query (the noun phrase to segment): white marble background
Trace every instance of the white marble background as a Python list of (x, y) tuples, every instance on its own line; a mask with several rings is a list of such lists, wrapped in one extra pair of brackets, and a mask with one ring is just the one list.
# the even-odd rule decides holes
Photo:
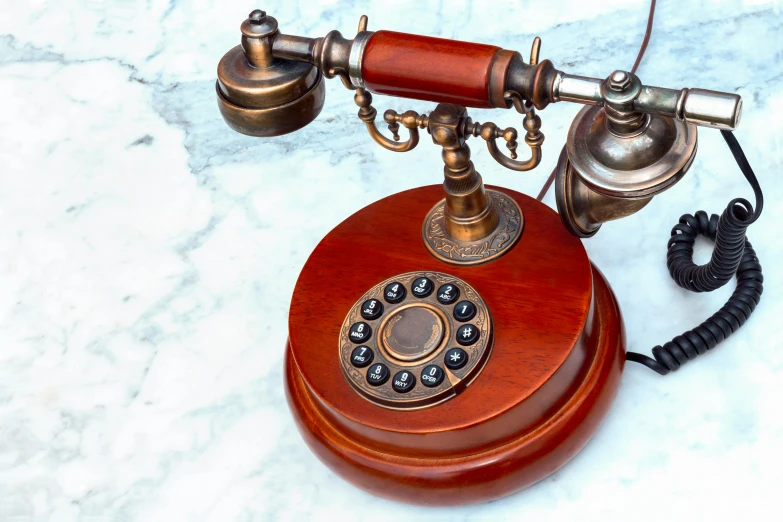
[[(644, 30), (648, 1), (480, 2), (353, 2), (289, 0), (256, 5), (250, 1), (0, 0), (0, 471), (0, 521), (89, 521), (454, 520), (769, 520), (777, 518), (783, 477), (783, 349), (779, 227), (782, 220), (783, 8), (777, 1), (660, 1), (650, 48), (638, 73), (645, 83), (676, 88), (687, 86), (738, 92), (746, 102), (738, 135), (766, 193), (764, 216), (749, 232), (767, 275), (764, 299), (747, 326), (715, 351), (664, 379), (635, 364), (627, 368), (617, 402), (594, 440), (566, 467), (534, 487), (500, 501), (466, 508), (424, 510), (371, 497), (338, 479), (309, 453), (289, 417), (282, 389), (282, 361), (289, 299), (300, 268), (320, 238), (353, 212), (385, 195), (441, 180), (439, 152), (426, 143), (402, 157), (373, 145), (356, 117), (351, 95), (337, 81), (329, 82), (326, 106), (318, 120), (297, 134), (262, 141), (232, 133), (220, 119), (214, 99), (215, 68), (222, 54), (239, 42), (239, 24), (253, 7), (265, 7), (287, 33), (320, 36), (335, 28), (351, 35), (362, 12), (370, 15), (370, 26), (491, 43), (526, 52), (535, 33), (543, 37), (543, 55), (568, 72), (599, 77), (632, 64)], [(607, 226), (585, 246), (613, 285), (625, 314), (630, 349), (644, 351), (697, 324), (724, 303), (733, 284), (710, 295), (688, 294), (670, 282), (663, 259), (668, 231), (681, 214), (702, 208), (719, 213), (733, 196), (753, 197), (717, 132), (704, 131), (695, 165), (685, 179), (634, 217)], [(559, 104), (542, 112), (547, 139), (542, 167), (528, 174), (504, 171), (478, 146), (473, 157), (486, 180), (534, 195), (554, 164), (576, 106)], [(433, 104), (378, 97), (378, 108), (430, 110)], [(521, 125), (511, 113), (475, 111), (479, 119)]]

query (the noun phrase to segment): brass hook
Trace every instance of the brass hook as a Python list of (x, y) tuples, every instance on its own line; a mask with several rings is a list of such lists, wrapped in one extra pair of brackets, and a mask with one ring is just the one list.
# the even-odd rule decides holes
[[(544, 135), (540, 132), (541, 120), (536, 114), (532, 103), (524, 100), (516, 91), (506, 91), (503, 98), (512, 104), (518, 112), (525, 115), (523, 124), (527, 132), (524, 140), (531, 150), (531, 157), (525, 161), (515, 161), (517, 157), (516, 153), (518, 132), (513, 128), (500, 129), (492, 122), (481, 124), (468, 122), (470, 126), (467, 133), (475, 136), (479, 136), (486, 141), (490, 155), (503, 166), (513, 171), (525, 171), (533, 169), (540, 163), (542, 156), (541, 146), (544, 140)], [(505, 139), (512, 158), (504, 155), (499, 149), (495, 140), (501, 138)]]
[[(365, 124), (369, 134), (376, 143), (389, 150), (397, 152), (406, 152), (416, 147), (419, 142), (418, 127), (425, 128), (428, 123), (428, 118), (413, 111), (406, 111), (401, 115), (392, 110), (387, 110), (384, 115), (384, 119), (393, 135), (393, 141), (385, 137), (375, 126), (376, 110), (372, 105), (372, 95), (363, 88), (358, 88), (354, 97), (355, 102), (360, 108), (358, 116)], [(400, 123), (409, 130), (409, 139), (401, 143), (398, 132)]]
[(534, 39), (531, 49), (530, 60), (529, 65), (533, 66), (538, 64), (539, 57), (541, 45), (541, 38), (537, 36)]
[[(375, 119), (378, 111), (372, 106), (372, 95), (361, 87), (355, 89), (356, 93), (354, 97), (355, 102), (359, 108), (358, 116), (365, 124), (369, 134), (376, 143), (389, 150), (397, 152), (405, 152), (411, 150), (417, 146), (419, 141), (418, 127), (425, 128), (428, 121), (427, 117), (411, 111), (407, 111), (401, 115), (392, 110), (387, 110), (384, 115), (384, 119), (393, 135), (393, 141), (387, 138), (375, 127)], [(342, 82), (347, 88), (354, 90), (347, 73), (343, 70), (330, 69), (329, 73), (333, 76), (339, 76)], [(399, 129), (400, 123), (409, 130), (409, 139), (400, 143)], [(363, 32), (367, 30), (368, 19), (367, 15), (362, 15), (358, 25), (358, 33)]]

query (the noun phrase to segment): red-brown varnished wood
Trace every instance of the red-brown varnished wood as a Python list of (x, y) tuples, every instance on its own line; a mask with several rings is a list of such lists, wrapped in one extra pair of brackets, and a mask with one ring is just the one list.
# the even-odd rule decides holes
[(487, 108), (491, 107), (489, 96), (489, 81), (492, 64), (500, 48), (495, 46), (386, 31), (376, 31), (367, 43), (362, 59), (362, 78), (367, 89), (373, 92), (403, 97), (464, 105), (470, 107)]
[[(589, 439), (606, 413), (619, 383), (624, 354), (622, 324), (617, 304), (601, 274), (591, 267), (580, 241), (567, 234), (553, 210), (527, 196), (503, 189), (518, 201), (525, 217), (525, 228), (519, 243), (507, 254), (494, 262), (471, 267), (448, 265), (429, 255), (420, 238), (423, 216), (442, 195), (441, 186), (429, 186), (390, 196), (361, 210), (336, 227), (319, 244), (304, 267), (295, 290), (290, 311), (286, 379), (289, 402), (303, 436), (315, 453), (345, 479), (375, 494), (403, 501), (434, 505), (486, 501), (512, 492), (545, 477), (569, 460)], [(436, 406), (414, 411), (387, 410), (360, 397), (343, 377), (338, 358), (338, 332), (346, 313), (367, 288), (393, 275), (416, 270), (435, 270), (453, 274), (474, 286), (488, 304), (494, 323), (494, 342), (490, 358), (480, 375), (457, 397)]]

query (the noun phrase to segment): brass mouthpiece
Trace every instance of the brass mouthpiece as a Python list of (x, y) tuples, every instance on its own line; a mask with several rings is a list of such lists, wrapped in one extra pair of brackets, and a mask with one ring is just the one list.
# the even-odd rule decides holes
[(304, 127), (317, 117), (324, 104), (325, 88), (321, 71), (313, 65), (305, 62), (275, 58), (272, 53), (272, 42), (278, 32), (277, 20), (260, 10), (254, 10), (242, 24), (242, 45), (234, 47), (221, 60), (217, 68), (218, 78), (216, 86), (218, 104), (221, 114), (228, 125), (234, 130), (251, 136), (268, 137), (290, 133)]

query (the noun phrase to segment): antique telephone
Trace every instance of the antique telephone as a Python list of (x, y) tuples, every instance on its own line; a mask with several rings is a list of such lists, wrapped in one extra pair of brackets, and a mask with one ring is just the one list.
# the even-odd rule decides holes
[[(519, 53), (492, 46), (368, 29), (364, 16), (352, 41), (336, 31), (315, 39), (279, 33), (277, 20), (256, 9), (242, 25), (242, 44), (229, 51), (218, 64), (217, 100), (223, 118), (235, 131), (264, 138), (296, 131), (316, 119), (324, 104), (324, 78), (338, 77), (353, 96), (371, 138), (385, 149), (405, 153), (417, 146), (423, 129), (442, 150), (445, 180), (442, 186), (427, 186), (392, 195), (362, 209), (332, 230), (318, 245), (303, 268), (291, 303), (285, 375), (289, 403), (303, 437), (316, 455), (342, 477), (375, 494), (413, 503), (454, 505), (495, 499), (538, 481), (566, 463), (591, 437), (612, 404), (626, 358), (665, 374), (710, 349), (742, 325), (760, 300), (763, 278), (755, 253), (745, 238), (745, 229), (758, 218), (764, 201), (758, 184), (731, 130), (739, 124), (742, 99), (734, 94), (697, 89), (676, 90), (643, 85), (633, 73), (618, 70), (604, 80), (570, 75), (556, 69), (549, 60), (539, 61), (540, 39), (536, 38), (527, 64)], [(669, 242), (668, 267), (677, 284), (694, 291), (712, 291), (737, 274), (738, 286), (727, 305), (700, 326), (653, 350), (653, 357), (626, 352), (621, 313), (607, 281), (590, 262), (579, 238), (592, 237), (604, 222), (634, 214), (687, 173), (697, 150), (697, 126), (719, 128), (756, 195), (756, 209), (746, 199), (734, 199), (720, 218), (702, 212), (682, 217)], [(483, 139), (494, 160), (513, 171), (530, 171), (540, 163), (544, 139), (537, 111), (561, 100), (585, 105), (575, 118), (557, 166), (556, 190), (559, 215), (537, 200), (505, 188), (485, 188), (470, 158), (469, 138)], [(429, 115), (388, 110), (382, 116), (394, 139), (379, 132), (370, 92), (440, 102)], [(465, 107), (515, 109), (522, 117), (523, 137), (514, 129), (472, 121)], [(693, 244), (698, 233), (717, 241), (710, 264), (698, 267), (692, 262)], [(522, 137), (530, 157), (517, 159)], [(510, 155), (503, 154), (497, 140), (503, 140)], [(400, 140), (399, 127), (407, 129), (407, 139)]]

